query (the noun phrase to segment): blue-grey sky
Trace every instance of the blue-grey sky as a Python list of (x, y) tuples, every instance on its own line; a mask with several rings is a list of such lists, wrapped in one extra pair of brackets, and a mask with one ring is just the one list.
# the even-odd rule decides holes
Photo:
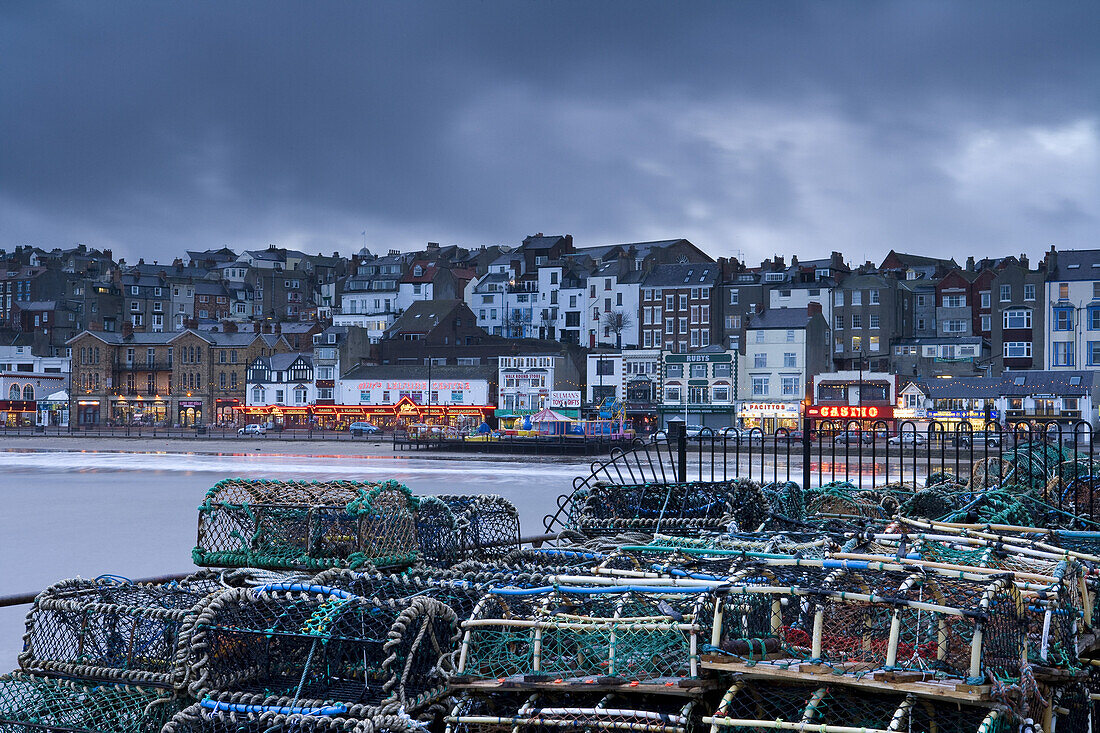
[(1100, 3), (1005, 0), (946, 2), (693, 2), (603, 1), (141, 2), (8, 2), (0, 6), (0, 249), (20, 244), (112, 247), (120, 257), (167, 258), (188, 248), (282, 245), (319, 251), (418, 247), (429, 241), (466, 245), (513, 243), (534, 232), (572, 233), (578, 245), (684, 236), (716, 255), (744, 255), (750, 262), (777, 252), (809, 257), (837, 249), (859, 263), (894, 249), (960, 257), (1100, 246)]

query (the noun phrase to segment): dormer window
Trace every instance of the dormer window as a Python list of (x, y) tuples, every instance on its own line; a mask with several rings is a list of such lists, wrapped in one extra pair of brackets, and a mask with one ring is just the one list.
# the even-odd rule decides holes
[(413, 272), (414, 276), (419, 277), (423, 275), (423, 267), (419, 265), (415, 265)]
[(328, 343), (331, 344), (335, 344), (336, 342), (336, 335), (335, 333), (332, 333), (328, 334)]

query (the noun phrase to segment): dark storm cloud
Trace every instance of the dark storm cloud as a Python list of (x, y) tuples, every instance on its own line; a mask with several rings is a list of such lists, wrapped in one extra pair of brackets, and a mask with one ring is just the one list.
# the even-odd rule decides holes
[(949, 254), (1094, 245), (1100, 196), (1097, 6), (1090, 3), (967, 2), (851, 3), (659, 3), (631, 2), (257, 3), (25, 3), (0, 9), (0, 248), (15, 244), (112, 246), (126, 255), (168, 256), (186, 246), (261, 246), (270, 241), (314, 250), (359, 247), (363, 228), (373, 249), (419, 245), (429, 239), (464, 243), (515, 242), (533, 231), (571, 232), (583, 243), (685, 235), (717, 254), (811, 253), (831, 248), (874, 259), (891, 247)]

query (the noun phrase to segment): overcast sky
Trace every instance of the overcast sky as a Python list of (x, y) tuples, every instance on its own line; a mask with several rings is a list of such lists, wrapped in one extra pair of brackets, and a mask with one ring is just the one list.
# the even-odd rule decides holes
[(317, 251), (422, 247), (427, 241), (464, 245), (515, 244), (531, 233), (573, 233), (578, 246), (685, 236), (716, 256), (741, 254), (753, 263), (774, 253), (812, 257), (840, 249), (851, 261), (878, 260), (890, 249), (959, 257), (1100, 246), (1100, 3), (1018, 1), (808, 2), (481, 1), (411, 2), (31, 2), (0, 4), (0, 249), (16, 245), (113, 247), (117, 256), (166, 259), (187, 248), (288, 246)]

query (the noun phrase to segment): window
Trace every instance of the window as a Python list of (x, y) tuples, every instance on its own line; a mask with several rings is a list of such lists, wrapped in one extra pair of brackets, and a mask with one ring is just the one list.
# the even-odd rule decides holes
[[(1007, 302), (1011, 301), (1011, 284), (1002, 284), (1000, 287), (1000, 302)], [(1026, 285), (1025, 290), (1026, 292)]]
[(716, 386), (712, 388), (712, 400), (715, 402), (725, 402), (729, 401), (729, 387), (723, 386)]
[(786, 330), (786, 342), (791, 343), (795, 342), (795, 330), (791, 329)]
[(684, 334), (688, 333), (688, 321), (687, 317), (680, 317), (679, 320), (679, 333)]
[(755, 339), (756, 343), (764, 343), (765, 339), (765, 332), (762, 330), (758, 330), (755, 335)]
[(705, 363), (694, 363), (690, 365), (689, 377), (693, 379), (707, 379), (707, 371), (708, 365)]
[(666, 378), (678, 379), (683, 377), (684, 373), (683, 364), (668, 364), (666, 367)]
[(990, 308), (991, 302), (991, 295), (990, 291), (980, 291), (980, 308), (985, 309)]
[(869, 337), (868, 347), (870, 352), (876, 352), (880, 350), (880, 337), (874, 335)]
[(862, 321), (861, 314), (856, 313), (852, 315), (852, 328), (862, 328)]
[(862, 338), (859, 336), (853, 336), (851, 339), (851, 347), (852, 351), (858, 352), (862, 350)]
[(665, 299), (665, 310), (670, 311), (675, 310), (675, 304), (674, 306), (675, 296), (673, 295), (667, 295)]
[(989, 332), (991, 329), (991, 316), (987, 314), (985, 315), (981, 315), (980, 319), (981, 329), (982, 332)]
[(862, 291), (857, 290), (853, 290), (851, 293), (851, 305), (855, 306), (862, 305)]
[(1100, 341), (1087, 341), (1088, 365), (1091, 366), (1095, 366), (1100, 365)]
[(263, 388), (259, 387), (255, 387), (252, 391), (252, 400), (254, 404), (262, 404), (264, 400), (264, 392)]
[(1032, 311), (1029, 309), (1019, 309), (1017, 310), (1006, 310), (1003, 314), (1003, 328), (1007, 329), (1024, 328), (1032, 328)]
[(953, 333), (964, 333), (966, 329), (965, 326), (965, 320), (959, 319), (950, 319), (942, 322), (943, 328), (943, 332), (948, 334)]
[(1100, 282), (1093, 282), (1093, 291), (1092, 300), (1100, 300)]
[(1024, 284), (1024, 301), (1034, 301), (1036, 298), (1036, 290), (1034, 284)]
[(1054, 366), (1074, 366), (1073, 342), (1053, 342), (1053, 362)]
[(682, 294), (678, 296), (679, 310), (687, 310), (687, 296)]
[(784, 357), (783, 366), (787, 368), (797, 367), (796, 358), (796, 352), (785, 352)]
[(964, 295), (945, 295), (942, 300), (944, 308), (956, 308), (965, 307), (966, 304)]
[(916, 297), (916, 306), (921, 307), (926, 306), (927, 302), (927, 297), (923, 294), (918, 294)]
[(872, 305), (876, 305), (880, 304), (880, 293), (878, 289), (873, 289), (869, 291), (869, 303)]
[(729, 305), (739, 305), (739, 291), (733, 288), (730, 292), (730, 296)]
[(834, 306), (844, 306), (844, 291), (840, 290), (834, 291)]
[(613, 375), (615, 371), (614, 368), (614, 361), (610, 359), (598, 359), (596, 362), (596, 375)]
[(670, 386), (665, 388), (665, 402), (671, 403), (680, 402), (681, 398), (681, 391), (679, 386)]
[(755, 352), (754, 355), (754, 368), (767, 368), (767, 356), (766, 352)]
[(1058, 300), (1068, 300), (1069, 296), (1069, 287), (1068, 283), (1058, 283)]
[(765, 280), (769, 282), (774, 282), (783, 281), (784, 277), (783, 273), (777, 273), (773, 272), (771, 273), (766, 273)]
[(1088, 310), (1088, 330), (1100, 330), (1100, 307), (1090, 307)]
[(674, 325), (675, 319), (673, 318), (665, 318), (665, 333), (671, 335), (675, 333), (675, 329)]
[(880, 328), (880, 318), (878, 314), (870, 314), (869, 317), (869, 322), (868, 327), (872, 329), (876, 329)]
[(836, 314), (834, 317), (834, 326), (835, 330), (842, 330), (844, 327), (844, 317), (840, 314)]
[(1073, 309), (1066, 307), (1054, 307), (1053, 330), (1058, 331), (1068, 331), (1073, 329)]
[(752, 379), (752, 392), (753, 396), (766, 396), (769, 392), (769, 376), (754, 376)]
[(800, 377), (796, 375), (791, 376), (781, 376), (781, 390), (783, 396), (795, 396), (799, 395)]
[(722, 377), (729, 378), (732, 374), (732, 364), (725, 362), (722, 362), (713, 364), (714, 375), (717, 379)]
[(788, 289), (779, 291), (779, 298), (790, 298), (792, 291)]
[(691, 306), (690, 313), (691, 323), (696, 324), (700, 323), (699, 316), (699, 306)]

